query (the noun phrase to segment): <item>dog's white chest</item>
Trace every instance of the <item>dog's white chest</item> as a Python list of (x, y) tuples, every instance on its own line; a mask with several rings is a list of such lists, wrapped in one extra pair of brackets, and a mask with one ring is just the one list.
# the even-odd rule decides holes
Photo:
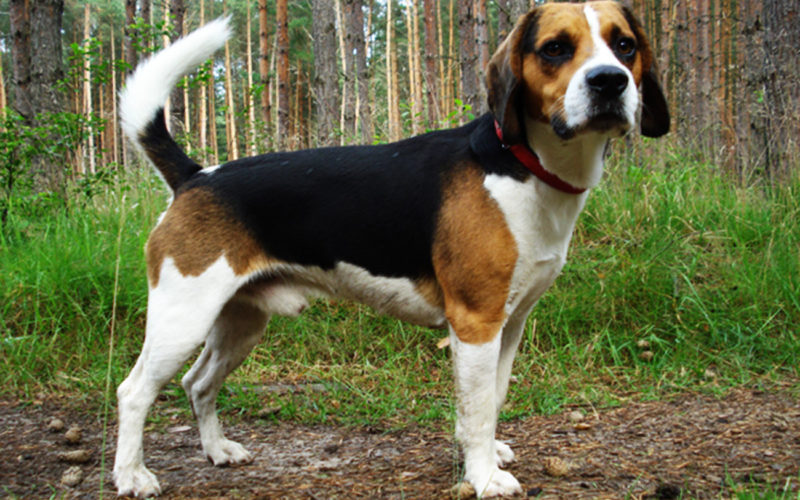
[(586, 194), (574, 195), (557, 192), (533, 178), (520, 182), (510, 177), (491, 174), (486, 176), (484, 185), (503, 213), (517, 245), (518, 255), (505, 308), (509, 314), (521, 306), (531, 307), (554, 281), (565, 263), (568, 247), (577, 217), (585, 202)]

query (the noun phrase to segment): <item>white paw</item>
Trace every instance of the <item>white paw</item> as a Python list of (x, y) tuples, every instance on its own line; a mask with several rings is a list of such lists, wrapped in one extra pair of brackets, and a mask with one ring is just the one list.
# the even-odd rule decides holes
[(495, 460), (498, 466), (502, 467), (507, 465), (514, 461), (515, 455), (513, 451), (509, 445), (499, 440), (495, 440)]
[(486, 498), (502, 496), (508, 496), (522, 492), (521, 485), (512, 474), (496, 467), (487, 474), (481, 474), (476, 477), (466, 477), (465, 479), (472, 484), (476, 492), (477, 498)]
[(221, 439), (204, 446), (204, 450), (207, 457), (215, 466), (223, 466), (248, 463), (252, 462), (253, 458), (251, 454), (239, 443), (226, 439)]
[(156, 496), (161, 493), (161, 489), (155, 475), (147, 469), (144, 465), (133, 467), (115, 467), (114, 472), (115, 483), (117, 487), (119, 496), (133, 496), (141, 498)]

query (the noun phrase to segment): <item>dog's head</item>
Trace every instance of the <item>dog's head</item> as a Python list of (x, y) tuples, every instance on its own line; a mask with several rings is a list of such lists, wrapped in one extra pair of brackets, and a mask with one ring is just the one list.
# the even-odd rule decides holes
[(668, 132), (670, 121), (667, 105), (656, 76), (651, 49), (640, 25), (629, 9), (611, 0), (578, 4), (552, 3), (536, 7), (518, 20), (514, 28), (492, 57), (487, 72), (488, 101), (508, 143), (525, 141), (524, 123), (526, 118), (550, 124), (554, 132), (564, 140), (589, 131), (618, 135), (623, 134), (633, 127), (641, 109), (640, 127), (645, 136), (658, 137)]

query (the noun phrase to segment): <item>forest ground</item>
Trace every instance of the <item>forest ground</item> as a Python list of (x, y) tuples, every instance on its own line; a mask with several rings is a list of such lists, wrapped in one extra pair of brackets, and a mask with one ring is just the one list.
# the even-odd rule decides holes
[[(741, 387), (720, 398), (708, 395), (686, 394), (658, 401), (637, 402), (613, 409), (580, 408), (586, 417), (577, 423), (567, 416), (578, 408), (566, 408), (563, 413), (501, 422), (498, 435), (516, 451), (517, 460), (507, 468), (519, 479), (525, 492), (519, 497), (558, 498), (788, 498), (797, 495), (800, 460), (800, 405), (791, 391)], [(459, 482), (462, 465), (450, 433), (417, 426), (389, 432), (373, 428), (298, 425), (267, 418), (225, 416), (228, 437), (243, 443), (256, 457), (253, 464), (216, 469), (203, 458), (195, 424), (169, 401), (160, 400), (154, 413), (168, 416), (148, 425), (145, 436), (145, 461), (161, 482), (164, 498), (466, 498), (465, 491), (452, 488)], [(0, 495), (12, 498), (84, 498), (115, 497), (110, 473), (115, 445), (115, 423), (109, 422), (104, 464), (101, 419), (67, 399), (41, 396), (31, 402), (0, 400), (0, 440), (3, 444), (3, 459), (0, 463)], [(71, 465), (64, 460), (64, 452), (87, 449), (89, 459), (78, 465), (83, 479), (73, 487), (61, 485), (62, 475)], [(77, 425), (82, 430), (79, 442), (68, 445), (64, 432), (47, 428), (56, 417), (64, 423), (64, 429)]]

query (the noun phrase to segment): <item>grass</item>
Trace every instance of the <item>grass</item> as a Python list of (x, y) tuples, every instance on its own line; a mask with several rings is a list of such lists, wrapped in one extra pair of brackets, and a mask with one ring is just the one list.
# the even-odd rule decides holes
[[(684, 391), (724, 392), (731, 387), (747, 385), (795, 384), (800, 350), (797, 325), (800, 321), (800, 186), (798, 179), (781, 187), (739, 186), (689, 154), (647, 142), (611, 158), (605, 182), (593, 191), (578, 224), (565, 271), (533, 311), (515, 367), (505, 418), (556, 412), (568, 404), (614, 406), (633, 398), (657, 398)], [(6, 396), (30, 398), (41, 392), (81, 395), (85, 403), (100, 405), (107, 381), (116, 387), (133, 364), (143, 337), (146, 291), (142, 248), (167, 198), (159, 181), (147, 172), (121, 174), (102, 193), (61, 210), (14, 210), (0, 233), (0, 359), (0, 389)], [(391, 428), (409, 425), (449, 425), (453, 415), (449, 353), (435, 346), (444, 334), (379, 316), (359, 304), (319, 301), (299, 319), (274, 318), (262, 342), (221, 392), (220, 407), (228, 414), (254, 414), (264, 407), (278, 407), (272, 418), (309, 423), (330, 422)], [(171, 404), (189, 409), (177, 382), (164, 391)], [(112, 317), (114, 321), (114, 347), (108, 364)], [(115, 267), (119, 256), (119, 281), (115, 297)]]

